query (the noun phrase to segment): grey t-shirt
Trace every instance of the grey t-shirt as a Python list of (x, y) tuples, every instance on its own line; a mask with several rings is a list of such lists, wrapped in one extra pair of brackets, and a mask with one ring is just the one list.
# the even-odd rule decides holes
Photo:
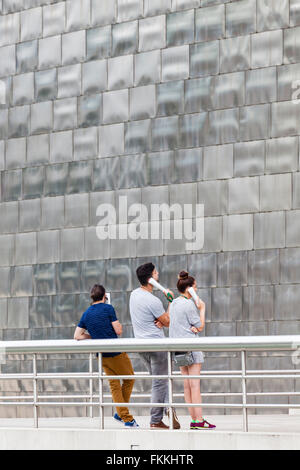
[(151, 293), (141, 288), (137, 288), (131, 293), (130, 298), (129, 307), (135, 338), (164, 338), (164, 331), (155, 326), (154, 321), (166, 312), (160, 299), (155, 296)]
[(191, 327), (194, 326), (198, 328), (201, 326), (200, 315), (199, 311), (196, 306), (193, 300), (180, 296), (174, 300), (171, 304), (170, 309), (170, 317), (169, 336), (170, 338), (195, 337), (195, 333), (191, 332)]

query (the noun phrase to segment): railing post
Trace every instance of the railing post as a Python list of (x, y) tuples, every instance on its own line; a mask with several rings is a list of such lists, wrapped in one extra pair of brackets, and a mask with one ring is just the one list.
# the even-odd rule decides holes
[(172, 408), (173, 400), (173, 393), (172, 364), (172, 358), (171, 353), (172, 352), (168, 351), (168, 378), (169, 398), (169, 405), (170, 403), (169, 410), (169, 427), (172, 431), (173, 429), (173, 406)]
[(103, 381), (102, 374), (103, 376), (102, 365), (102, 354), (103, 353), (99, 352), (98, 358), (98, 362), (99, 382), (99, 413), (100, 425), (100, 429), (104, 429), (104, 416), (103, 397)]
[(33, 403), (34, 423), (34, 427), (37, 428), (38, 428), (38, 404), (37, 406), (38, 399), (37, 380), (37, 369), (36, 354), (33, 354), (33, 397), (34, 405)]
[(246, 406), (247, 406), (247, 394), (246, 373), (246, 351), (242, 349), (241, 354), (242, 374), (242, 379), (243, 409), (243, 430), (244, 432), (248, 432), (248, 410)]
[[(91, 406), (89, 406), (89, 414), (90, 418), (93, 418), (93, 405), (92, 407), (93, 399), (93, 380), (91, 377), (89, 380), (89, 388), (90, 400)], [(91, 352), (89, 355), (89, 373), (92, 374), (93, 372), (93, 355)]]

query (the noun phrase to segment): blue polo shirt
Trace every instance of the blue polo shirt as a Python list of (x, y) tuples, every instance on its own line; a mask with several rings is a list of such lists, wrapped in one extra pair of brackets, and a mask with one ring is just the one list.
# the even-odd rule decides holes
[[(86, 329), (90, 335), (92, 339), (114, 339), (118, 337), (112, 325), (112, 322), (117, 321), (116, 313), (112, 305), (103, 303), (98, 303), (90, 306), (83, 314), (78, 325), (78, 327)], [(113, 357), (122, 353), (103, 353), (103, 357)]]

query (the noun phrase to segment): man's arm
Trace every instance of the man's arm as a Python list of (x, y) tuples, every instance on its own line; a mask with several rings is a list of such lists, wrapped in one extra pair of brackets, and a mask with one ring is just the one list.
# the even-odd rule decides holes
[(77, 326), (77, 327), (74, 334), (74, 339), (76, 340), (80, 340), (91, 339), (91, 336), (89, 334), (85, 333), (86, 330)]
[(112, 324), (114, 330), (117, 335), (120, 336), (122, 334), (123, 328), (120, 322), (117, 320), (118, 321), (113, 321)]
[[(170, 305), (169, 303), (167, 311), (159, 317), (157, 318), (155, 323), (159, 323), (155, 325), (158, 326), (160, 329), (163, 325), (165, 327), (169, 327), (170, 321), (169, 308), (170, 310)], [(158, 325), (161, 324), (162, 326)]]

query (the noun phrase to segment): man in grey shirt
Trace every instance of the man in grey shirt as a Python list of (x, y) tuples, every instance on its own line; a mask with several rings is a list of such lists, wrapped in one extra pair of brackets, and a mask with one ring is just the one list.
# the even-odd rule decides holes
[[(144, 339), (165, 337), (163, 327), (168, 327), (170, 322), (169, 313), (169, 308), (166, 312), (160, 299), (159, 299), (152, 294), (153, 286), (148, 282), (151, 277), (158, 281), (158, 272), (152, 263), (146, 263), (138, 268), (136, 272), (141, 286), (132, 292), (130, 298), (130, 312), (135, 338)], [(140, 353), (141, 357), (151, 375), (168, 375), (168, 361), (166, 352), (151, 352), (149, 353)], [(169, 399), (168, 390), (168, 381), (165, 379), (153, 379), (151, 401), (153, 403), (167, 403)], [(152, 407), (151, 412), (150, 428), (169, 429), (163, 422), (164, 407)], [(173, 415), (173, 429), (180, 429), (180, 424), (174, 410)]]

